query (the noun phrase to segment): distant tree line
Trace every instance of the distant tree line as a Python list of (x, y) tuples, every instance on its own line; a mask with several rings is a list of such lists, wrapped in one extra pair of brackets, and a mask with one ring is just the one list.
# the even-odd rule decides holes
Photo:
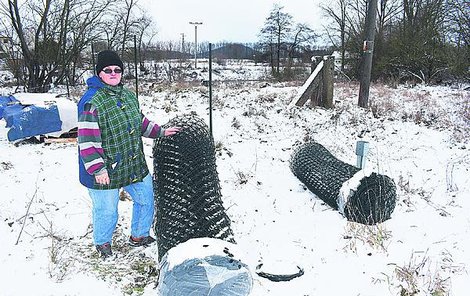
[[(427, 83), (456, 79), (470, 79), (470, 0), (380, 0), (378, 4), (374, 52), (373, 56), (372, 79), (394, 80), (400, 82), (411, 80)], [(328, 36), (336, 49), (341, 53), (342, 71), (351, 77), (358, 77), (360, 68), (359, 62), (364, 39), (363, 32), (368, 0), (333, 0), (322, 6), (323, 11), (330, 21), (326, 27)]]
[[(91, 60), (90, 44), (96, 43), (97, 50), (107, 48), (119, 51), (125, 57), (129, 55), (125, 50), (133, 44), (134, 35), (138, 41), (138, 47), (142, 47), (143, 39), (150, 40), (155, 31), (152, 27), (152, 21), (138, 5), (138, 0), (30, 0), (26, 1), (8, 0), (0, 5), (0, 36), (9, 38), (11, 43), (9, 47), (10, 53), (9, 66), (13, 73), (30, 92), (46, 92), (52, 83), (62, 83), (66, 82), (73, 85), (80, 74), (78, 69), (83, 69), (84, 59)], [(85, 57), (82, 53), (89, 53)]]
[[(105, 48), (119, 51), (125, 61), (132, 62), (135, 37), (142, 69), (144, 60), (178, 59), (183, 60), (192, 58), (196, 50), (199, 57), (207, 57), (209, 42), (201, 42), (196, 49), (194, 43), (186, 41), (183, 35), (180, 41), (161, 41), (153, 40), (156, 35), (153, 21), (139, 5), (138, 0), (30, 0), (26, 1), (8, 0), (0, 3), (0, 35), (2, 42), (2, 56), (8, 55), (8, 66), (20, 83), (32, 92), (46, 92), (52, 83), (74, 85), (86, 68), (91, 69), (92, 60), (91, 47), (97, 52)], [(427, 83), (444, 79), (469, 78), (470, 58), (470, 0), (381, 0), (378, 5), (372, 79), (417, 80)], [(269, 63), (273, 76), (280, 80), (293, 78), (295, 65), (307, 62), (319, 49), (315, 43), (319, 35), (305, 24), (295, 22), (292, 16), (284, 11), (282, 6), (274, 5), (259, 33), (259, 41), (255, 43), (235, 44), (223, 42), (213, 44), (213, 53), (218, 58), (248, 58)], [(364, 25), (368, 2), (378, 0), (331, 0), (322, 9), (329, 21), (325, 26), (326, 34), (332, 45), (332, 49), (339, 51), (341, 58), (341, 72), (352, 78), (358, 78), (362, 50)]]

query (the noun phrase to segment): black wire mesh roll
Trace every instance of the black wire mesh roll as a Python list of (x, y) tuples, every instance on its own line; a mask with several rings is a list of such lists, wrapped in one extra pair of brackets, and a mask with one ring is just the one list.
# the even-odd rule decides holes
[(291, 157), (290, 162), (290, 167), (295, 176), (311, 191), (318, 197), (334, 209), (338, 210), (350, 221), (371, 225), (382, 222), (389, 219), (395, 207), (396, 199), (396, 187), (392, 179), (387, 176), (374, 173), (361, 179), (359, 185), (344, 199), (341, 194), (343, 184), (352, 178), (360, 169), (337, 159), (324, 147), (320, 144), (315, 142), (308, 142), (297, 148)]
[(216, 169), (215, 146), (207, 126), (204, 121), (194, 115), (184, 115), (173, 119), (162, 128), (176, 126), (181, 127), (181, 131), (170, 137), (163, 137), (155, 140), (153, 149), (154, 163), (154, 189), (156, 213), (154, 228), (157, 238), (158, 249), (160, 258), (171, 248), (192, 238), (206, 237), (222, 239), (234, 243), (233, 234), (230, 225), (230, 220), (225, 211), (221, 198), (220, 185)]

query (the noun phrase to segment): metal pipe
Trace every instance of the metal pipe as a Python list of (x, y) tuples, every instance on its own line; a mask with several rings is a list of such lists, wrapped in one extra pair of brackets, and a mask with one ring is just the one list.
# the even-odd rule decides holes
[(95, 71), (95, 61), (94, 54), (95, 56), (93, 42), (91, 43), (92, 59), (92, 68), (94, 74)]
[(369, 149), (369, 143), (365, 141), (357, 141), (356, 146), (357, 164), (356, 166), (361, 169), (362, 169), (365, 167), (367, 156)]
[(212, 43), (209, 43), (209, 128), (211, 135), (212, 136), (213, 136), (212, 121)]
[(136, 97), (137, 99), (138, 97), (138, 78), (137, 61), (137, 50), (136, 35), (134, 35), (134, 55), (135, 73), (135, 85), (136, 91), (135, 89)]

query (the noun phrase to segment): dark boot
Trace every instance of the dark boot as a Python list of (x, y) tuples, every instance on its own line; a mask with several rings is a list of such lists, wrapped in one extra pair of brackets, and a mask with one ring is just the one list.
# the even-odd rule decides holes
[(112, 256), (112, 252), (110, 243), (105, 243), (101, 245), (96, 245), (96, 249), (101, 257), (104, 259), (105, 259)]
[(150, 236), (142, 237), (137, 238), (130, 236), (129, 241), (129, 245), (133, 247), (138, 247), (142, 246), (146, 247), (155, 242), (156, 240)]

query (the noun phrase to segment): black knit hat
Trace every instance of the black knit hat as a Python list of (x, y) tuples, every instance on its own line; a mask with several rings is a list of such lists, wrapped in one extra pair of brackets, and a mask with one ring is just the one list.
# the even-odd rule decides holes
[(124, 69), (122, 60), (120, 58), (117, 53), (111, 50), (104, 50), (100, 52), (99, 52), (97, 56), (96, 72), (97, 76), (105, 67), (114, 65), (115, 66), (119, 66), (122, 70)]

